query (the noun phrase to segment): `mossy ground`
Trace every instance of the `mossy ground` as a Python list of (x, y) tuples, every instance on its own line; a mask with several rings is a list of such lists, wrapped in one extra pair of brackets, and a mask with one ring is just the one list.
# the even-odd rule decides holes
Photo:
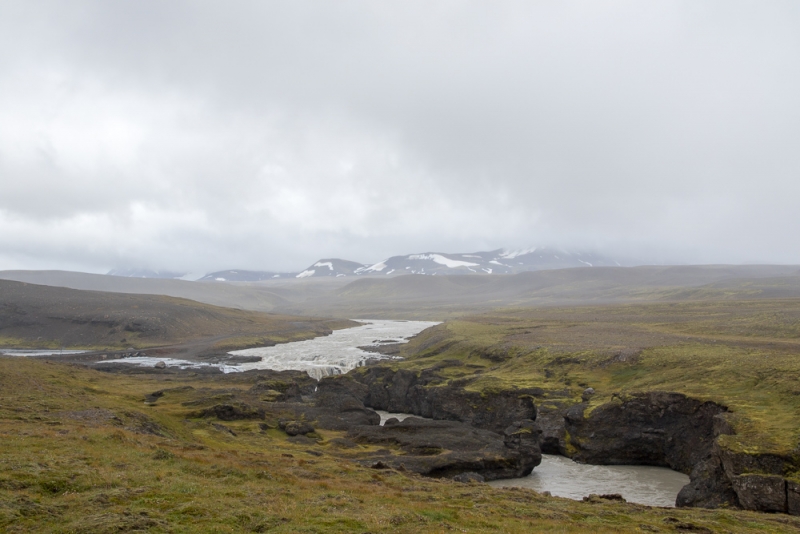
[[(800, 518), (732, 511), (658, 509), (624, 503), (585, 503), (543, 496), (532, 491), (428, 479), (402, 472), (362, 468), (353, 461), (361, 449), (338, 450), (331, 441), (340, 433), (319, 431), (322, 441), (316, 445), (292, 443), (279, 429), (262, 430), (257, 421), (221, 422), (193, 417), (197, 396), (207, 391), (212, 403), (220, 388), (245, 389), (251, 385), (246, 377), (173, 377), (111, 375), (63, 364), (17, 358), (0, 358), (0, 529), (6, 532), (433, 532), (665, 532), (687, 530), (721, 532), (793, 532), (800, 529)], [(153, 404), (145, 404), (143, 396), (156, 390), (194, 386), (167, 392)]]
[(589, 409), (609, 401), (616, 395), (645, 391), (669, 391), (683, 393), (699, 399), (712, 400), (730, 408), (736, 435), (721, 437), (726, 447), (742, 452), (795, 455), (800, 441), (800, 299), (624, 305), (570, 308), (511, 309), (449, 321), (416, 337), (401, 353), (408, 359), (393, 366), (420, 369), (456, 359), (466, 365), (444, 367), (440, 372), (451, 378), (473, 378), (468, 388), (480, 391), (518, 387), (540, 387), (562, 399), (564, 395), (578, 403), (585, 387), (595, 388)]

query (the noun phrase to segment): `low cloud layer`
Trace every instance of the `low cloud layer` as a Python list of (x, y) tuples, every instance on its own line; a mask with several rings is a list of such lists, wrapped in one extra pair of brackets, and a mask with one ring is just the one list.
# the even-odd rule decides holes
[(549, 245), (661, 262), (800, 262), (800, 150), (800, 8), (796, 2), (401, 2), (8, 2), (0, 4), (0, 268), (60, 268), (96, 271), (128, 266), (203, 272), (226, 268), (297, 270), (326, 255), (372, 263), (393, 254), (429, 251), (461, 252), (510, 246)]

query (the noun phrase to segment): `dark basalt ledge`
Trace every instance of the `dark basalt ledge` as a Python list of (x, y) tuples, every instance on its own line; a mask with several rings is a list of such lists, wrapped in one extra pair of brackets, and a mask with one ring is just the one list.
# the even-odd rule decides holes
[[(415, 389), (422, 386), (409, 378), (409, 374), (401, 373), (399, 384), (413, 384), (415, 399), (421, 400), (427, 392), (443, 389), (416, 404), (422, 415), (436, 420), (428, 420), (411, 417), (401, 422), (392, 418), (382, 427), (375, 424), (358, 423), (356, 418), (365, 410), (375, 414), (365, 406), (363, 400), (370, 399), (370, 389), (383, 390), (382, 383), (376, 382), (369, 386), (346, 375), (327, 377), (321, 380), (314, 395), (316, 406), (336, 413), (339, 420), (346, 420), (350, 440), (363, 443), (391, 445), (401, 450), (399, 454), (386, 451), (362, 460), (364, 465), (402, 469), (433, 477), (451, 477), (469, 472), (477, 474), (487, 480), (525, 476), (541, 461), (541, 432), (533, 420), (535, 408), (528, 394), (505, 394), (494, 400), (464, 391), (462, 387), (424, 388), (425, 392)], [(411, 412), (404, 406), (384, 405), (394, 411)], [(491, 429), (477, 427), (474, 420), (490, 425)], [(505, 414), (492, 412), (511, 407)], [(458, 415), (466, 421), (455, 420)], [(459, 406), (463, 411), (455, 412)]]
[(477, 428), (489, 430), (502, 434), (506, 428), (517, 421), (537, 419), (535, 398), (544, 394), (543, 390), (537, 388), (504, 390), (488, 393), (467, 391), (464, 387), (470, 381), (444, 381), (433, 368), (417, 373), (407, 370), (397, 370), (378, 366), (365, 368), (345, 376), (326, 378), (320, 382), (320, 390), (341, 379), (340, 388), (347, 388), (368, 407), (392, 412), (407, 413), (438, 420), (459, 421)]
[[(734, 452), (721, 446), (718, 437), (735, 433), (727, 420), (727, 408), (716, 403), (700, 401), (677, 393), (649, 392), (618, 397), (586, 414), (587, 404), (581, 403), (563, 410), (564, 429), (562, 445), (566, 454), (577, 461), (595, 464), (636, 464), (662, 466), (689, 474), (690, 481), (677, 496), (676, 505), (680, 507), (735, 507), (753, 511), (787, 513), (800, 516), (800, 483), (786, 476), (797, 470), (793, 458), (769, 454), (756, 455)], [(545, 431), (558, 435), (551, 425)], [(551, 424), (557, 418), (548, 414)]]
[(412, 417), (403, 420), (389, 419), (384, 426), (359, 426), (351, 428), (347, 435), (356, 442), (374, 444), (393, 445), (400, 448), (402, 454), (392, 454), (387, 451), (372, 456), (360, 463), (373, 467), (388, 467), (415, 472), (426, 476), (451, 478), (466, 473), (478, 474), (486, 480), (527, 476), (541, 462), (540, 431), (532, 420), (520, 421), (510, 426), (501, 434), (473, 427), (456, 421), (428, 420)]
[[(580, 462), (595, 464), (635, 464), (667, 467), (690, 475), (690, 483), (683, 488), (676, 499), (676, 506), (713, 508), (733, 507), (766, 512), (779, 512), (800, 515), (800, 481), (788, 477), (799, 470), (793, 457), (737, 453), (720, 446), (718, 437), (735, 433), (727, 420), (728, 408), (719, 404), (691, 398), (679, 393), (651, 392), (621, 395), (587, 413), (588, 403), (575, 404), (568, 394), (559, 400), (557, 392), (544, 392), (536, 388), (499, 391), (481, 394), (464, 390), (469, 381), (444, 381), (433, 368), (418, 373), (376, 366), (361, 369), (348, 375), (320, 381), (320, 389), (330, 388), (345, 391), (371, 408), (414, 414), (432, 419), (460, 421), (476, 428), (502, 433), (509, 424), (527, 419), (536, 421), (536, 433), (541, 435), (540, 451), (564, 455)], [(542, 399), (538, 408), (533, 404), (536, 398)]]

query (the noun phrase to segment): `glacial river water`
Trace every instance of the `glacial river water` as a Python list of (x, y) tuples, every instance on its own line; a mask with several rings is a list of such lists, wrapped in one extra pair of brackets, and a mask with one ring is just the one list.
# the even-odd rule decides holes
[(534, 469), (530, 475), (522, 478), (491, 481), (489, 484), (496, 487), (525, 487), (539, 492), (548, 491), (553, 495), (578, 500), (590, 494), (599, 494), (620, 493), (627, 501), (653, 506), (673, 507), (680, 488), (689, 483), (689, 476), (666, 468), (633, 465), (609, 466), (580, 464), (559, 455), (543, 455), (542, 463)]
[(73, 350), (51, 349), (36, 349), (32, 350), (24, 349), (0, 349), (0, 355), (7, 356), (32, 357), (41, 356), (66, 355), (71, 355), (80, 354), (88, 352), (83, 350)]
[[(310, 340), (231, 352), (236, 356), (262, 357), (260, 361), (240, 364), (223, 363), (215, 364), (149, 357), (127, 358), (116, 361), (132, 364), (152, 366), (159, 361), (164, 361), (166, 365), (183, 367), (216, 366), (227, 372), (236, 372), (254, 369), (303, 370), (315, 378), (344, 373), (379, 355), (361, 350), (360, 346), (377, 345), (387, 341), (404, 342), (421, 331), (438, 323), (414, 321), (366, 320), (362, 326), (334, 331), (331, 335), (319, 337)], [(592, 493), (600, 494), (619, 493), (628, 501), (653, 506), (673, 506), (679, 490), (690, 481), (688, 476), (668, 469), (646, 466), (600, 466), (579, 464), (561, 456), (544, 455), (542, 462), (529, 476), (523, 478), (492, 481), (491, 485), (500, 487), (519, 486), (571, 499), (580, 499)], [(409, 414), (393, 414), (379, 411), (383, 422), (389, 417), (405, 418)]]
[[(672, 507), (681, 488), (690, 482), (687, 475), (665, 468), (633, 465), (607, 466), (580, 464), (562, 456), (545, 454), (542, 458), (542, 462), (527, 477), (490, 481), (489, 484), (496, 487), (524, 487), (540, 492), (549, 491), (552, 495), (577, 500), (592, 494), (604, 494), (619, 493), (629, 502), (653, 506)], [(392, 413), (376, 409), (381, 418), (381, 426), (388, 419), (393, 417), (402, 420), (411, 416), (410, 414)]]
[(224, 361), (217, 363), (201, 362), (179, 359), (144, 356), (107, 360), (101, 363), (121, 363), (146, 367), (152, 367), (162, 361), (167, 367), (192, 368), (216, 367), (227, 373), (261, 369), (305, 371), (314, 378), (319, 379), (325, 376), (342, 374), (364, 364), (367, 360), (388, 358), (380, 354), (366, 351), (358, 348), (364, 346), (377, 346), (387, 343), (403, 343), (426, 328), (439, 324), (438, 322), (385, 320), (358, 320), (362, 326), (338, 330), (329, 335), (318, 337), (308, 340), (229, 352), (233, 356), (261, 357), (259, 361), (244, 363), (233, 363)]
[(331, 335), (319, 337), (309, 340), (277, 345), (270, 347), (254, 348), (230, 352), (236, 356), (254, 356), (261, 357), (261, 361), (237, 365), (238, 370), (244, 371), (252, 369), (297, 370), (304, 370), (314, 378), (344, 373), (362, 365), (368, 359), (383, 357), (379, 354), (364, 351), (358, 347), (379, 345), (383, 343), (403, 343), (423, 330), (440, 323), (421, 321), (364, 320), (363, 326), (333, 331)]

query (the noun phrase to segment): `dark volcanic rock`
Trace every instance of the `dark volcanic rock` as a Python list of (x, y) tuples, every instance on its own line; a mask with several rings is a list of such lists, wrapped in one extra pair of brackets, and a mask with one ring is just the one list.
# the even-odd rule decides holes
[(567, 457), (565, 418), (567, 407), (562, 405), (547, 404), (538, 406), (536, 421), (542, 432), (541, 448), (543, 453), (550, 454), (559, 454)]
[(367, 406), (392, 412), (408, 413), (434, 419), (460, 421), (476, 427), (500, 433), (513, 422), (526, 419), (535, 420), (537, 415), (534, 397), (544, 394), (539, 388), (506, 390), (480, 393), (466, 390), (464, 386), (470, 382), (451, 381), (446, 384), (433, 368), (417, 373), (407, 370), (394, 370), (382, 367), (371, 367), (359, 373), (354, 373), (353, 378), (367, 386), (367, 391), (360, 400)]
[(291, 436), (304, 435), (314, 432), (314, 427), (309, 423), (305, 421), (285, 421), (281, 420), (279, 424), (280, 428), (285, 431), (287, 435)]
[(518, 421), (506, 428), (503, 434), (505, 446), (513, 450), (518, 450), (523, 454), (535, 456), (538, 460), (536, 466), (541, 462), (541, 430), (535, 422), (531, 420)]
[(787, 480), (787, 512), (791, 515), (800, 515), (800, 483), (792, 480)]
[(330, 378), (321, 380), (314, 398), (316, 407), (333, 413), (333, 416), (320, 415), (320, 425), (324, 428), (332, 430), (345, 430), (357, 425), (380, 425), (380, 416), (373, 410), (366, 408), (361, 400), (365, 395), (367, 387), (345, 376), (338, 376), (335, 380)]
[(595, 464), (637, 464), (663, 466), (687, 473), (710, 454), (716, 436), (714, 432), (714, 416), (728, 409), (712, 402), (703, 402), (677, 393), (649, 392), (629, 395), (624, 398), (616, 399), (593, 410), (588, 417), (583, 417), (587, 404), (576, 404), (566, 412), (565, 425), (575, 452), (572, 456), (577, 461)]
[(726, 476), (718, 455), (712, 452), (711, 455), (694, 466), (690, 475), (691, 482), (683, 487), (676, 498), (676, 507), (694, 507), (715, 508), (738, 505), (738, 499), (731, 483)]
[(312, 395), (317, 385), (317, 381), (310, 377), (307, 373), (298, 371), (261, 371), (262, 375), (258, 380), (251, 388), (249, 392), (255, 395), (270, 394), (277, 392), (279, 396), (270, 400), (277, 402), (300, 402), (303, 396)]
[(357, 442), (391, 445), (401, 448), (402, 454), (395, 455), (388, 451), (369, 460), (370, 464), (403, 469), (433, 477), (450, 477), (467, 472), (477, 473), (487, 480), (526, 476), (542, 460), (538, 444), (539, 432), (533, 421), (523, 421), (511, 426), (505, 436), (486, 430), (479, 429), (454, 421), (436, 421), (410, 417), (402, 421), (389, 422), (384, 426), (359, 426), (350, 430), (349, 436)]
[(786, 480), (776, 475), (769, 475), (750, 474), (733, 477), (732, 483), (743, 509), (766, 512), (787, 512), (787, 495)]
[[(587, 404), (577, 404), (567, 410), (565, 416), (565, 429), (569, 437), (570, 456), (578, 461), (595, 464), (637, 464), (663, 466), (689, 474), (691, 482), (681, 490), (676, 500), (677, 506), (722, 507), (739, 505), (741, 498), (733, 484), (733, 476), (743, 473), (742, 468), (727, 468), (725, 453), (716, 445), (716, 439), (720, 434), (733, 432), (724, 417), (727, 408), (712, 402), (705, 402), (676, 393), (648, 392), (617, 398), (593, 410), (587, 418), (584, 414)], [(727, 461), (730, 465), (743, 460), (745, 455), (736, 455)]]
[(236, 403), (234, 404), (219, 404), (207, 409), (201, 411), (198, 415), (201, 417), (215, 417), (221, 420), (226, 421), (249, 419), (264, 419), (265, 413), (262, 409), (256, 408), (245, 403)]

